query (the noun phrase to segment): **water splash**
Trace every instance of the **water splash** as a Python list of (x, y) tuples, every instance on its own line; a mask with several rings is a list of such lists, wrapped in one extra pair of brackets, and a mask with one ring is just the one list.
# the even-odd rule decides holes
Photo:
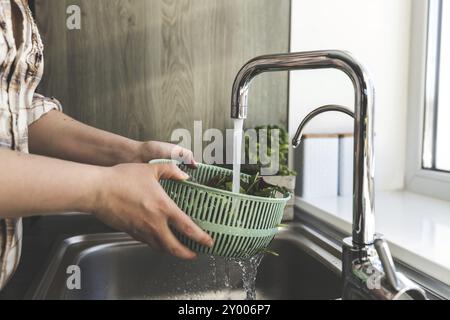
[(264, 253), (260, 253), (250, 258), (244, 259), (237, 259), (236, 261), (240, 267), (242, 271), (242, 276), (243, 286), (246, 296), (246, 300), (256, 300), (256, 283), (257, 271), (260, 264), (264, 256)]
[(217, 287), (217, 282), (218, 284), (217, 277), (217, 265), (216, 258), (214, 256), (210, 255), (209, 257), (211, 262), (211, 268), (212, 276), (214, 283), (215, 287)]
[(231, 280), (230, 271), (230, 262), (232, 262), (228, 259), (225, 259), (224, 264), (224, 284), (225, 288), (228, 292), (232, 290)]

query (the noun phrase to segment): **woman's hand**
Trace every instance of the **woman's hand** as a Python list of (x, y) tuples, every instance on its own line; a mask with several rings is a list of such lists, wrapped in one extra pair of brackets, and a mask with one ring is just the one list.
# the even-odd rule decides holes
[[(157, 249), (163, 249), (175, 256), (186, 259), (191, 259), (195, 257), (194, 253), (180, 243), (174, 235), (168, 226), (172, 226), (200, 244), (211, 247), (213, 243), (212, 238), (198, 227), (185, 213), (180, 210), (164, 191), (159, 183), (160, 179), (185, 180), (189, 177), (174, 164), (158, 164), (154, 165), (144, 164), (124, 164), (105, 169), (104, 177), (101, 190), (97, 198), (94, 213), (96, 217), (112, 227), (126, 232), (136, 239), (146, 243)], [(171, 147), (160, 145), (156, 157), (162, 157)]]
[(140, 143), (136, 153), (135, 160), (134, 162), (145, 163), (155, 159), (168, 159), (177, 160), (185, 164), (195, 167), (197, 166), (193, 153), (189, 150), (173, 144), (155, 141), (149, 141)]

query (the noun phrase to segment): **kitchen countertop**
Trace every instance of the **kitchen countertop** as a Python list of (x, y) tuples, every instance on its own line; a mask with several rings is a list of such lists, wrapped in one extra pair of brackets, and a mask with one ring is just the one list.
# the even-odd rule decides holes
[[(450, 240), (450, 202), (435, 199), (404, 191), (394, 191), (392, 192), (377, 192), (375, 207), (375, 223), (376, 231), (384, 235), (389, 243), (393, 256), (399, 260), (420, 271), (450, 286), (450, 256), (449, 252)], [(352, 221), (352, 196), (347, 197), (320, 197), (296, 198), (296, 206), (317, 218), (332, 225), (340, 231), (351, 235)]]
[(21, 261), (19, 265), (18, 269), (9, 283), (0, 293), (0, 300), (20, 299), (24, 299), (27, 292), (38, 275), (46, 269), (53, 248), (62, 240), (75, 235), (86, 234), (109, 232), (113, 232), (113, 230), (89, 215), (79, 215), (69, 214), (71, 215), (39, 217), (27, 218), (23, 220), (24, 231)]

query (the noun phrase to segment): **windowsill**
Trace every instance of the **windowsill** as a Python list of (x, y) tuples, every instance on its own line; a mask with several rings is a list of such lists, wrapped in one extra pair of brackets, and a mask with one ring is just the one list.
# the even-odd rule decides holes
[[(389, 242), (392, 253), (395, 257), (420, 271), (450, 285), (450, 202), (438, 200), (404, 191), (394, 191), (392, 192), (377, 192), (375, 206), (376, 231), (384, 235)], [(326, 197), (296, 198), (296, 206), (301, 209), (334, 226), (341, 231), (351, 235), (352, 207), (352, 196), (347, 197)]]

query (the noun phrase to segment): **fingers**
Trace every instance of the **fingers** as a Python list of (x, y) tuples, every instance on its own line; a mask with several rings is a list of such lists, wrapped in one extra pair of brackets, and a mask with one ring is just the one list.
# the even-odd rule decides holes
[(158, 179), (183, 180), (185, 180), (189, 179), (189, 175), (184, 172), (180, 169), (175, 165), (176, 164), (171, 163), (169, 164), (159, 164), (153, 165), (156, 169)]
[(183, 259), (192, 259), (196, 257), (196, 254), (180, 243), (178, 239), (174, 235), (167, 224), (166, 224), (161, 227), (162, 230), (158, 234), (160, 242), (167, 252), (176, 257)]
[(153, 237), (147, 240), (149, 241), (145, 241), (151, 248), (158, 252), (162, 252), (163, 250), (161, 244), (160, 245), (159, 240)]
[(171, 158), (172, 160), (176, 160), (193, 168), (197, 168), (197, 162), (196, 162), (193, 154), (192, 151), (176, 145), (171, 145), (173, 146), (171, 152)]
[(140, 242), (144, 243), (148, 245), (153, 249), (159, 252), (162, 251), (162, 247), (158, 239), (155, 235), (147, 233), (148, 232), (143, 233), (132, 232), (128, 233), (136, 240)]
[[(191, 239), (202, 245), (209, 247), (212, 247), (214, 243), (212, 238), (192, 221), (189, 216), (182, 211), (166, 194), (165, 197), (166, 209), (165, 211), (168, 218), (167, 222), (181, 232)], [(172, 237), (176, 239), (173, 234), (168, 227), (167, 229)]]
[(197, 168), (198, 166), (197, 162), (196, 162), (193, 154), (192, 151), (188, 150), (183, 148), (182, 152), (183, 154), (183, 163), (193, 168)]
[[(163, 224), (159, 227), (156, 235), (162, 247), (172, 255), (184, 259), (192, 259), (196, 257), (196, 254), (180, 243), (169, 228), (169, 224), (173, 226), (188, 237), (202, 245), (209, 247), (213, 247), (213, 241), (211, 237), (194, 223), (175, 203), (161, 188), (161, 193), (157, 192), (162, 198), (159, 199), (160, 206), (159, 210), (166, 218)], [(174, 164), (160, 164), (155, 166), (158, 178), (159, 179), (186, 180), (189, 176), (181, 170)]]
[(179, 211), (172, 215), (169, 219), (169, 223), (176, 228), (176, 229), (184, 234), (191, 239), (204, 246), (208, 247), (212, 247), (214, 243), (212, 238), (204, 231), (198, 226), (184, 213), (180, 209)]
[(158, 238), (153, 234), (149, 234), (151, 235), (146, 235), (142, 242), (146, 243), (147, 244), (153, 249), (160, 252), (162, 251), (162, 246)]
[(204, 231), (192, 221), (190, 217), (185, 213), (164, 193), (165, 202), (166, 208), (166, 213), (168, 218), (168, 222), (181, 232), (191, 239), (197, 242), (202, 245), (209, 247), (212, 247), (214, 243), (212, 238)]

